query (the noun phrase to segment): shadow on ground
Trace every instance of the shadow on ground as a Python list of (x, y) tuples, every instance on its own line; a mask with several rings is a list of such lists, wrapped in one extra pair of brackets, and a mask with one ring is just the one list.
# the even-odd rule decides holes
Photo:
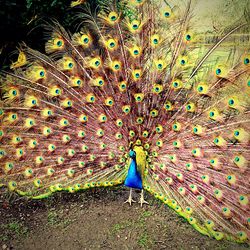
[[(193, 229), (185, 220), (181, 218), (173, 211), (152, 197), (148, 195), (147, 199), (151, 205), (140, 208), (139, 204), (134, 203), (130, 208), (128, 204), (122, 204), (127, 197), (128, 193), (127, 189), (122, 188), (116, 189), (93, 189), (81, 193), (71, 194), (59, 193), (48, 199), (37, 201), (29, 201), (23, 198), (18, 197), (2, 197), (0, 207), (0, 240), (2, 249), (14, 249), (31, 250), (35, 249), (58, 250), (64, 249), (68, 250), (99, 249), (185, 249), (203, 249), (220, 250), (227, 249), (238, 250), (249, 249), (247, 246), (225, 241), (218, 241), (202, 235)], [(139, 199), (139, 193), (135, 193), (135, 198)]]

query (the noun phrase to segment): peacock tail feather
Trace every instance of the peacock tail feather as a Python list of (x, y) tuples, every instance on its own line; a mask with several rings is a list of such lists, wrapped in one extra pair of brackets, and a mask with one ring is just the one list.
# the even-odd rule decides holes
[(139, 153), (139, 165), (145, 189), (173, 209), (201, 233), (218, 239), (224, 239), (250, 243), (250, 171), (249, 167), (250, 153), (249, 137), (250, 123), (250, 69), (249, 10), (235, 22), (215, 31), (208, 31), (202, 20), (194, 22), (194, 5), (193, 1), (137, 0), (103, 1), (97, 14), (90, 12), (87, 4), (80, 0), (71, 2), (73, 6), (83, 3), (84, 8), (78, 16), (80, 29), (75, 33), (70, 35), (55, 21), (51, 27), (51, 36), (45, 45), (45, 55), (22, 44), (17, 62), (13, 63), (10, 71), (3, 71), (1, 75), (0, 130), (0, 185), (3, 192), (14, 191), (21, 195), (36, 199), (47, 197), (57, 191), (65, 190), (71, 192), (93, 187), (118, 185), (123, 183), (127, 175), (129, 162), (129, 151), (132, 145)]

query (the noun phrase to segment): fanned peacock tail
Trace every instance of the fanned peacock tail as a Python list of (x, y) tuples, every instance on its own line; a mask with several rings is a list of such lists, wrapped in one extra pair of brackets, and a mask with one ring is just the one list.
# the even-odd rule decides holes
[[(78, 18), (81, 27), (77, 33), (70, 35), (57, 23), (53, 23), (52, 35), (45, 46), (47, 55), (21, 45), (18, 61), (11, 66), (11, 71), (2, 73), (1, 83), (2, 97), (0, 113), (0, 184), (5, 193), (7, 189), (35, 199), (49, 196), (54, 192), (64, 190), (71, 192), (92, 187), (117, 185), (123, 183), (127, 174), (129, 161), (128, 152), (132, 145), (142, 145), (147, 155), (147, 164), (143, 176), (143, 187), (186, 219), (196, 229), (205, 235), (212, 236), (219, 240), (223, 238), (240, 242), (250, 242), (250, 216), (249, 195), (250, 191), (249, 148), (250, 96), (249, 59), (249, 11), (233, 25), (215, 33), (199, 29), (199, 24), (193, 22), (193, 4), (189, 1), (183, 2), (148, 0), (104, 1), (98, 14), (89, 12), (87, 4)], [(85, 1), (75, 1), (72, 6), (76, 5)]]

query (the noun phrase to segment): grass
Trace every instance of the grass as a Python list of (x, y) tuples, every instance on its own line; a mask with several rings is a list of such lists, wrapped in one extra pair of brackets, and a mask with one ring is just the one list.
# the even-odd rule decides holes
[(54, 226), (54, 225), (58, 225), (60, 222), (60, 220), (58, 214), (54, 211), (49, 211), (47, 216), (47, 220), (48, 224)]
[(18, 238), (22, 237), (26, 237), (28, 234), (28, 228), (21, 223), (17, 221), (13, 221), (6, 224), (1, 224), (0, 227), (1, 231), (3, 231), (2, 235), (0, 235), (0, 240), (4, 242), (5, 241), (12, 239), (14, 237)]
[(55, 211), (49, 211), (47, 217), (47, 224), (51, 226), (58, 227), (63, 227), (63, 228), (68, 226), (72, 221), (72, 220), (66, 218), (62, 218), (62, 216), (66, 216), (64, 215), (59, 216), (59, 214)]
[(138, 218), (137, 220), (127, 221), (123, 221), (119, 223), (113, 225), (111, 229), (111, 235), (114, 236), (118, 234), (122, 234), (127, 232), (125, 231), (128, 230), (130, 231), (134, 229), (138, 232), (137, 243), (139, 247), (146, 249), (150, 249), (151, 246), (152, 248), (153, 240), (150, 236), (147, 230), (146, 220), (152, 216), (154, 214), (150, 211), (144, 211)]
[(149, 249), (150, 247), (151, 244), (152, 246), (152, 240), (146, 230), (142, 233), (141, 233), (137, 241), (138, 245), (141, 247), (146, 248), (144, 249)]
[(140, 216), (138, 220), (136, 221), (137, 227), (141, 231), (142, 231), (139, 235), (137, 242), (138, 246), (139, 246), (145, 249), (150, 249), (151, 246), (152, 248), (153, 241), (149, 234), (147, 230), (146, 221), (146, 219), (151, 217), (153, 213), (150, 211), (144, 211)]
[(146, 218), (152, 216), (152, 212), (150, 211), (144, 211), (141, 216), (141, 217)]
[(115, 235), (121, 231), (132, 226), (134, 224), (130, 221), (123, 221), (123, 222), (115, 224), (113, 226), (111, 230), (111, 234), (114, 235)]

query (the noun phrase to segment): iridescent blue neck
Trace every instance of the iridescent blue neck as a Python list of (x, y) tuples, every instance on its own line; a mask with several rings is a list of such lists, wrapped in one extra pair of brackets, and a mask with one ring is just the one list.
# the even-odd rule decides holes
[(137, 167), (136, 158), (132, 158), (131, 161), (127, 175), (124, 185), (128, 187), (142, 189), (142, 181), (140, 173), (137, 171)]

